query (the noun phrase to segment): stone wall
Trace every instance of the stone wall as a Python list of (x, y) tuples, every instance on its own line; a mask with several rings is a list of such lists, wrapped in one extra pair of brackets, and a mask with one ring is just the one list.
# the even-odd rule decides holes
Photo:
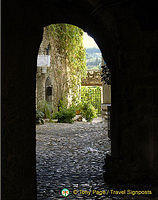
[[(43, 39), (39, 49), (39, 55), (45, 55), (49, 54), (50, 56), (50, 66), (45, 66), (37, 67), (37, 71), (36, 78), (37, 82), (36, 83), (36, 104), (40, 101), (49, 99), (49, 101), (52, 105), (53, 106), (53, 110), (56, 111), (58, 110), (59, 102), (60, 100), (64, 100), (68, 106), (69, 105), (71, 104), (72, 100), (73, 93), (71, 89), (71, 83), (69, 79), (70, 69), (67, 60), (67, 58), (63, 51), (63, 54), (59, 53), (57, 45), (57, 41), (54, 40), (53, 37), (48, 36), (48, 32), (46, 28), (44, 28), (44, 30)], [(50, 83), (52, 95), (50, 95), (47, 99), (47, 90), (46, 81), (49, 77), (51, 83)], [(79, 93), (79, 88), (78, 91)]]
[(82, 86), (102, 86), (101, 77), (101, 71), (99, 70), (87, 70), (87, 74), (85, 79), (84, 77), (82, 80), (82, 84), (81, 82)]

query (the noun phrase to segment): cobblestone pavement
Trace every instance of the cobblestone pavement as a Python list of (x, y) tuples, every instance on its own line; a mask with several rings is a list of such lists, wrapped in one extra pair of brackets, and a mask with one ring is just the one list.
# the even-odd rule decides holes
[[(66, 188), (70, 190), (70, 195), (66, 199), (72, 199), (70, 200), (80, 199), (84, 199), (88, 200), (95, 199), (106, 199), (105, 196), (99, 197), (100, 196), (95, 194), (91, 195), (81, 194), (80, 190), (84, 190), (89, 191), (93, 189), (98, 190), (102, 190), (105, 188), (102, 175), (103, 173), (102, 166), (103, 168), (104, 162), (105, 154), (110, 151), (110, 142), (107, 136), (107, 124), (102, 122), (100, 120), (96, 120), (92, 123), (82, 122), (76, 122), (73, 124), (67, 124), (49, 123), (42, 125), (38, 125), (36, 129), (37, 135), (36, 134), (37, 145), (36, 149), (37, 163), (37, 180), (38, 200), (48, 200), (65, 199), (61, 194), (61, 189)], [(77, 194), (73, 194), (74, 189)]]
[[(42, 125), (38, 125), (36, 129), (37, 134), (36, 135), (37, 145), (36, 149), (37, 165), (37, 194), (38, 200), (60, 200), (64, 199), (73, 200), (81, 199), (86, 200), (98, 200), (102, 199), (106, 200), (119, 199), (125, 200), (126, 199), (141, 199), (146, 200), (151, 198), (146, 197), (130, 196), (131, 197), (119, 196), (113, 196), (109, 199), (107, 194), (101, 195), (101, 191), (107, 191), (111, 189), (107, 187), (104, 183), (102, 173), (103, 175), (103, 169), (105, 154), (110, 151), (110, 142), (107, 136), (107, 123), (102, 122), (98, 119), (91, 123), (81, 122), (76, 122), (73, 124), (67, 124), (49, 123)], [(63, 197), (61, 194), (62, 189), (66, 188), (70, 191), (70, 195), (67, 197)], [(93, 193), (93, 190), (100, 191), (100, 194)], [(90, 195), (84, 191), (91, 191)]]

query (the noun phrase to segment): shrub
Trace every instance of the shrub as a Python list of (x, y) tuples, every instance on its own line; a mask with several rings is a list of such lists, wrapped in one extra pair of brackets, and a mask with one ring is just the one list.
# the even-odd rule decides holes
[(82, 101), (85, 101), (83, 102), (87, 101), (91, 103), (97, 111), (97, 114), (101, 114), (101, 88), (98, 86), (81, 86), (81, 97)]
[(52, 107), (52, 105), (46, 101), (42, 101), (38, 102), (37, 106), (37, 110), (42, 111), (40, 112), (44, 113), (44, 117), (42, 118), (47, 118), (51, 119)]
[(97, 113), (96, 115), (97, 112), (93, 105), (89, 102), (82, 102), (81, 113), (82, 117), (84, 117), (88, 122), (92, 121), (93, 118), (97, 117)]
[(44, 115), (45, 114), (41, 111), (40, 110), (36, 110), (36, 124), (44, 124), (44, 119), (43, 121)]
[(60, 107), (60, 110), (54, 114), (53, 113), (53, 118), (59, 119), (58, 120), (58, 122), (61, 123), (72, 123), (73, 121), (74, 116), (75, 118), (76, 113), (75, 109), (73, 106), (68, 108), (64, 107)]
[(73, 106), (75, 107), (76, 111), (80, 111), (81, 112), (83, 104), (83, 102), (77, 102), (77, 105)]

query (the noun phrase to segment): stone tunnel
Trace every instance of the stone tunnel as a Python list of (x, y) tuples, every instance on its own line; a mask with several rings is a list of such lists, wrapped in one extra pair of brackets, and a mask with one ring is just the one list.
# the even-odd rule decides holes
[(94, 38), (100, 49), (104, 58), (111, 70), (112, 78), (111, 95), (112, 99), (111, 122), (111, 155), (107, 155), (105, 159), (105, 182), (109, 183), (113, 182), (118, 183), (134, 183), (138, 182), (151, 184), (155, 187), (158, 181), (158, 80), (158, 58), (157, 54), (158, 42), (158, 26), (156, 18), (156, 8), (152, 1), (146, 3), (141, 0), (82, 0), (78, 1), (68, 0), (45, 0), (19, 1), (3, 0), (2, 5), (2, 115), (2, 199), (9, 200), (34, 200), (37, 198), (36, 185), (36, 160), (35, 109), (35, 96), (37, 61), (38, 50), (42, 39), (43, 27), (51, 24), (60, 23), (66, 23), (75, 25), (81, 28)]

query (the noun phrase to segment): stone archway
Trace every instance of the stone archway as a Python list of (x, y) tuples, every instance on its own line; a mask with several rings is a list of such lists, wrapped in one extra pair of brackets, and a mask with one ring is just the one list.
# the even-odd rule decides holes
[(76, 1), (67, 0), (39, 1), (20, 1), (16, 4), (9, 0), (3, 3), (3, 31), (2, 35), (3, 39), (2, 66), (2, 124), (3, 128), (2, 133), (2, 168), (3, 188), (2, 197), (7, 200), (27, 200), (36, 200), (36, 188), (35, 129), (35, 96), (36, 74), (36, 63), (38, 51), (42, 38), (42, 27), (54, 23), (67, 23), (77, 25), (94, 37), (107, 63), (111, 67), (112, 75), (112, 111), (111, 126), (112, 154), (106, 160), (106, 180), (110, 180), (114, 175), (116, 182), (119, 181), (133, 182), (138, 180), (147, 181), (154, 180), (156, 184), (158, 176), (158, 147), (157, 143), (158, 139), (158, 128), (157, 97), (158, 83), (157, 78), (158, 72), (157, 67), (158, 61), (157, 52), (158, 44), (157, 40), (158, 32), (158, 27), (154, 17), (155, 10), (154, 4), (148, 5), (143, 2), (143, 8), (141, 2), (131, 1), (111, 1), (86, 0)]

